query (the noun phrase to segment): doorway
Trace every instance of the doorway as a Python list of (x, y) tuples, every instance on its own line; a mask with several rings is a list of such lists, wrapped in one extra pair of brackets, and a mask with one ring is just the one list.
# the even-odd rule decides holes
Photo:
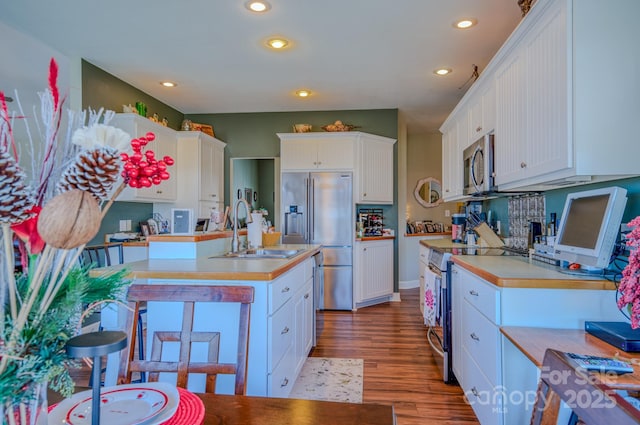
[[(265, 208), (269, 214), (265, 217), (279, 232), (280, 228), (280, 157), (250, 158), (230, 158), (230, 165), (230, 204), (232, 209), (239, 197), (246, 198), (253, 209)], [(247, 219), (243, 209), (239, 212), (239, 218)]]

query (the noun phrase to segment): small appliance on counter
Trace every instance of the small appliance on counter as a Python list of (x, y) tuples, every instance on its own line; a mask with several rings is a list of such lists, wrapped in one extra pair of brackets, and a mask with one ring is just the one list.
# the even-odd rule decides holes
[(379, 236), (383, 236), (383, 231), (384, 227), (383, 222), (383, 210), (375, 208), (358, 208), (358, 221), (357, 228), (359, 232), (362, 231), (361, 236), (366, 237)]

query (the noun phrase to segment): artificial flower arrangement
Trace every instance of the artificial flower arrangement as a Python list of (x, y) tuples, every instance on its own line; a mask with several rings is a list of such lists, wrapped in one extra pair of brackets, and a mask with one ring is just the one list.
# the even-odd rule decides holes
[(632, 229), (626, 236), (626, 244), (630, 249), (630, 253), (627, 266), (622, 270), (622, 278), (620, 282), (618, 290), (620, 294), (617, 303), (619, 309), (627, 308), (629, 312), (631, 321), (631, 326), (634, 330), (640, 327), (640, 215), (629, 222), (628, 227)]
[[(98, 232), (102, 219), (114, 200), (125, 187), (149, 187), (170, 178), (167, 168), (175, 162), (170, 156), (157, 160), (153, 151), (145, 148), (155, 137), (152, 132), (133, 140), (128, 134), (108, 124), (115, 113), (101, 110), (78, 113), (70, 111), (63, 117), (64, 97), (60, 96), (57, 86), (57, 63), (52, 59), (49, 71), (49, 86), (44, 93), (40, 93), (41, 109), (35, 130), (31, 129), (18, 101), (19, 115), (9, 112), (4, 93), (0, 92), (0, 224), (2, 235), (0, 254), (0, 398), (0, 415), (5, 423), (42, 423), (39, 412), (31, 412), (24, 406), (37, 397), (36, 388), (48, 385), (67, 397), (72, 393), (74, 384), (67, 370), (78, 363), (65, 355), (65, 343), (79, 332), (82, 317), (105, 302), (118, 301), (128, 283), (125, 270), (99, 276), (90, 276), (87, 267), (81, 267), (79, 261), (83, 248)], [(13, 123), (18, 120), (24, 122), (28, 141), (16, 144)], [(67, 121), (66, 130), (61, 130), (64, 117)], [(16, 244), (20, 264), (16, 267)], [(41, 138), (41, 144), (34, 141), (36, 135)], [(29, 155), (19, 155), (25, 149)]]

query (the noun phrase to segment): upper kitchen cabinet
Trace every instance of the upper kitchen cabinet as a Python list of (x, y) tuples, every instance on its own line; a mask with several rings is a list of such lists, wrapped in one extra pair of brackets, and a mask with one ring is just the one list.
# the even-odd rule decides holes
[(225, 143), (213, 137), (199, 131), (178, 131), (177, 135), (178, 143), (178, 168), (181, 182), (186, 183), (180, 186), (176, 204), (179, 208), (193, 208), (197, 213), (199, 217), (209, 217), (212, 209), (224, 209), (224, 155)]
[(487, 134), (493, 132), (495, 125), (496, 104), (495, 99), (495, 87), (492, 81), (485, 82), (484, 86), (479, 89), (479, 93), (470, 100), (469, 105), (468, 112), (469, 128), (468, 132), (469, 136), (469, 144), (474, 142)]
[(640, 174), (637, 162), (640, 152), (635, 123), (640, 115), (640, 102), (632, 93), (640, 93), (640, 79), (637, 74), (640, 64), (640, 53), (634, 32), (634, 17), (640, 13), (640, 2), (629, 0), (600, 1), (596, 0), (539, 0), (500, 50), (485, 72), (491, 72), (495, 78), (496, 93), (495, 170), (499, 190), (541, 190), (585, 182), (605, 181)]
[(469, 144), (468, 119), (466, 111), (462, 111), (458, 116), (450, 116), (440, 129), (443, 134), (442, 143), (442, 195), (445, 202), (460, 200), (464, 198), (463, 193), (463, 157), (462, 153), (465, 147)]
[(365, 204), (392, 204), (394, 184), (393, 149), (396, 139), (360, 132), (297, 133), (278, 133), (281, 143), (281, 171), (352, 171), (354, 175), (354, 202)]
[(351, 170), (355, 167), (356, 152), (355, 137), (349, 132), (325, 133), (278, 133), (281, 143), (281, 171), (337, 170)]
[(393, 199), (394, 178), (393, 165), (393, 147), (396, 140), (380, 136), (363, 133), (359, 133), (357, 146), (358, 156), (356, 179), (358, 190), (356, 197), (356, 203), (367, 204), (393, 204)]
[[(130, 113), (116, 114), (109, 124), (119, 128), (126, 132), (133, 138), (143, 136), (149, 132), (155, 133), (155, 140), (147, 145), (147, 150), (151, 150), (155, 152), (155, 158), (160, 159), (167, 155), (177, 160), (177, 152), (176, 131), (151, 121), (139, 115)], [(118, 196), (117, 201), (147, 202), (172, 202), (176, 200), (178, 179), (175, 165), (167, 168), (171, 178), (149, 188), (142, 188), (136, 189), (128, 187)]]

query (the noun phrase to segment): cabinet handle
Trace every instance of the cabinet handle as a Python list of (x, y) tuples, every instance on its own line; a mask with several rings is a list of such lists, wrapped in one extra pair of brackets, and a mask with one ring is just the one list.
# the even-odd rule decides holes
[(479, 393), (478, 392), (475, 386), (471, 388), (471, 391), (473, 395), (477, 397)]
[(157, 194), (161, 194), (164, 192), (161, 190), (157, 190), (156, 192)]
[(281, 332), (282, 335), (287, 334), (290, 330), (286, 325), (285, 327)]
[(217, 195), (215, 194), (211, 194), (211, 197), (215, 198)]
[(520, 167), (522, 168), (526, 168), (527, 166), (526, 162), (521, 162)]
[(420, 279), (424, 279), (424, 276), (422, 275), (420, 275)]
[(289, 382), (288, 378), (285, 377), (282, 382), (281, 384), (281, 388), (285, 387), (287, 386)]
[(482, 129), (482, 127), (480, 126), (478, 126), (475, 131), (478, 132), (480, 132)]
[(367, 193), (365, 193), (364, 192), (363, 197), (366, 197), (367, 195)]
[(304, 299), (308, 299), (309, 297), (309, 293), (307, 293), (304, 295)]
[(470, 290), (469, 293), (472, 296), (479, 296), (478, 292), (474, 290)]
[(290, 290), (290, 288), (288, 287), (284, 287), (281, 292), (284, 293), (289, 292)]
[(367, 251), (367, 248), (363, 248), (363, 251)]
[(448, 194), (449, 190), (450, 189), (445, 189), (445, 193), (446, 191)]
[(471, 339), (473, 339), (475, 341), (479, 341), (479, 337), (474, 333), (471, 333), (470, 335)]

